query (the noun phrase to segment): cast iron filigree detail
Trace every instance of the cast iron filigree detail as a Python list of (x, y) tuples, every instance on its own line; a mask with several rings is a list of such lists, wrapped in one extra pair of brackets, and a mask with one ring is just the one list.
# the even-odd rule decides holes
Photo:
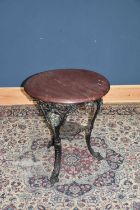
[(95, 152), (91, 146), (90, 140), (91, 134), (96, 117), (100, 110), (102, 102), (102, 99), (99, 99), (99, 100), (91, 102), (76, 104), (64, 104), (52, 103), (48, 103), (38, 100), (37, 101), (38, 104), (47, 122), (51, 135), (51, 140), (48, 145), (48, 149), (49, 148), (54, 145), (55, 152), (55, 156), (54, 167), (50, 180), (51, 184), (53, 185), (54, 183), (59, 181), (58, 177), (59, 175), (61, 164), (62, 147), (61, 145), (60, 130), (61, 127), (64, 123), (68, 115), (69, 114), (76, 111), (77, 110), (84, 107), (88, 109), (89, 111), (88, 122), (86, 127), (85, 128), (85, 137), (87, 145), (88, 148), (93, 157), (97, 158), (98, 160), (102, 160), (103, 158), (100, 154), (99, 152)]

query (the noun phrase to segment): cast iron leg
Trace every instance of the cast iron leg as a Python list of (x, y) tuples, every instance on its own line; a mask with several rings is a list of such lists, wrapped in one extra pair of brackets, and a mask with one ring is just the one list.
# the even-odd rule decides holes
[(51, 133), (51, 140), (48, 145), (48, 148), (52, 146), (54, 146), (55, 152), (55, 156), (54, 167), (53, 171), (51, 175), (50, 181), (53, 186), (54, 184), (54, 183), (59, 181), (59, 178), (58, 178), (60, 170), (61, 164), (61, 157), (62, 151), (60, 133), (60, 129), (61, 127), (64, 123), (66, 119), (67, 115), (69, 111), (66, 106), (66, 109), (61, 109), (64, 107), (55, 107), (55, 105), (51, 104), (47, 104), (43, 102), (40, 102), (38, 103), (43, 113), (48, 125), (49, 129)]
[(88, 123), (87, 127), (85, 131), (85, 135), (87, 146), (89, 150), (93, 157), (97, 158), (99, 160), (105, 159), (99, 154), (101, 153), (97, 152), (96, 152), (92, 149), (90, 140), (91, 134), (94, 124), (95, 120), (100, 109), (101, 104), (101, 100), (96, 101), (94, 103), (94, 107), (91, 107), (91, 108), (88, 119)]
[(58, 126), (54, 128), (54, 142), (55, 156), (54, 167), (53, 171), (51, 175), (50, 181), (52, 185), (56, 182), (60, 181), (59, 180), (58, 176), (59, 176), (60, 169), (61, 165), (61, 157), (62, 151), (61, 140), (59, 134), (60, 136), (59, 129), (60, 131), (60, 126)]

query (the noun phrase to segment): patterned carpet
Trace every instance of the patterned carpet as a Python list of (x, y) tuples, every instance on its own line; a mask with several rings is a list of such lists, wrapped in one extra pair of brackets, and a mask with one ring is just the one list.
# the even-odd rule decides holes
[(53, 186), (50, 185), (49, 178), (53, 168), (54, 156), (53, 148), (47, 149), (47, 145), (50, 137), (46, 124), (43, 118), (36, 107), (30, 106), (0, 106), (0, 113), (1, 125), (0, 132), (1, 133), (0, 140), (0, 210), (119, 210), (140, 210), (140, 118), (140, 105), (106, 105), (97, 117), (92, 135), (91, 141), (96, 151), (100, 151), (101, 155), (106, 159), (99, 161), (92, 157), (87, 149), (82, 129), (86, 122), (87, 118), (86, 113), (82, 110), (71, 115), (68, 119), (65, 125), (61, 130), (62, 144), (63, 148), (62, 161), (62, 166), (60, 174), (60, 181)]

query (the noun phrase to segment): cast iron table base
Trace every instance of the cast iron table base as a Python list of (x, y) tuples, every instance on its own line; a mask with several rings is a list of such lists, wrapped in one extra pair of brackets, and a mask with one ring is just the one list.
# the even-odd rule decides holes
[(85, 137), (87, 145), (88, 148), (92, 156), (98, 159), (99, 161), (104, 159), (100, 154), (99, 152), (95, 152), (93, 148), (91, 146), (90, 140), (91, 134), (95, 120), (101, 108), (102, 100), (100, 99), (97, 100), (92, 102), (88, 102), (79, 104), (64, 104), (48, 103), (38, 100), (37, 101), (37, 102), (39, 106), (42, 111), (47, 123), (49, 129), (51, 134), (51, 140), (48, 144), (48, 148), (49, 148), (54, 145), (55, 155), (54, 167), (50, 180), (51, 184), (53, 185), (54, 183), (59, 181), (59, 175), (61, 164), (61, 158), (62, 150), (60, 134), (60, 129), (61, 127), (64, 123), (65, 122), (68, 115), (69, 114), (82, 106), (87, 107), (89, 107), (88, 120), (87, 126), (85, 128)]

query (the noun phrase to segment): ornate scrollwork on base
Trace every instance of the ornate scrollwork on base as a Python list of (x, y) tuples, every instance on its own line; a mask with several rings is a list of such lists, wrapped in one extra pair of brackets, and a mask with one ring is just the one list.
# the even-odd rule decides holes
[(61, 164), (61, 156), (62, 150), (60, 134), (60, 129), (61, 127), (64, 123), (68, 115), (73, 112), (84, 107), (84, 108), (88, 109), (89, 113), (88, 119), (88, 123), (85, 129), (85, 135), (87, 146), (89, 150), (92, 155), (93, 156), (99, 160), (105, 159), (100, 155), (100, 153), (99, 152), (95, 152), (91, 146), (90, 140), (91, 134), (96, 117), (100, 110), (102, 103), (102, 99), (99, 99), (99, 100), (91, 102), (82, 103), (78, 104), (68, 104), (48, 103), (38, 100), (37, 101), (38, 104), (43, 113), (48, 125), (51, 135), (51, 140), (48, 145), (48, 148), (52, 146), (54, 146), (55, 152), (55, 156), (54, 167), (50, 180), (51, 184), (53, 185), (54, 183), (59, 181), (58, 177), (59, 175)]

